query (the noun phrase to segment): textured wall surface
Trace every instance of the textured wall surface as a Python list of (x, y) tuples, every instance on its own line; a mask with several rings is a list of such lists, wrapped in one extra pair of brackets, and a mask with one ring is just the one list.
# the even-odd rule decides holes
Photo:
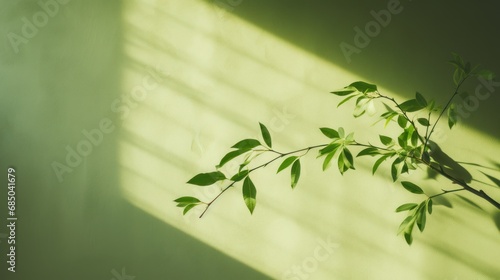
[[(258, 121), (269, 126), (275, 148), (284, 152), (327, 142), (318, 127), (343, 127), (362, 141), (376, 143), (382, 124), (371, 126), (377, 116), (352, 117), (352, 103), (337, 109), (338, 98), (328, 93), (359, 79), (374, 83), (386, 94), (400, 100), (413, 97), (416, 90), (442, 104), (453, 93), (452, 68), (447, 62), (455, 51), (468, 60), (500, 74), (497, 2), (443, 1), (275, 1), (251, 0), (118, 1), (44, 0), (1, 3), (0, 32), (3, 43), (0, 52), (0, 170), (6, 177), (8, 166), (16, 169), (16, 273), (8, 272), (7, 183), (0, 188), (0, 274), (3, 279), (457, 279), (498, 279), (500, 243), (498, 211), (480, 199), (465, 195), (483, 208), (483, 212), (450, 195), (453, 208), (436, 206), (423, 234), (415, 232), (411, 248), (395, 233), (404, 216), (393, 211), (400, 204), (422, 200), (391, 181), (387, 164), (373, 177), (371, 173), (372, 158), (359, 158), (355, 169), (341, 176), (334, 167), (324, 172), (314, 150), (302, 158), (302, 177), (296, 189), (290, 190), (288, 174), (275, 175), (278, 163), (251, 175), (258, 190), (256, 211), (251, 216), (244, 204), (239, 185), (225, 193), (200, 220), (201, 207), (184, 216), (171, 200), (189, 194), (209, 202), (226, 183), (201, 188), (185, 184), (196, 173), (212, 171), (229, 147), (241, 139), (260, 137)], [(457, 161), (475, 162), (492, 169), (467, 166), (475, 179), (492, 183), (480, 171), (500, 178), (498, 114), (500, 84), (486, 84), (477, 79), (469, 81), (459, 99), (464, 109), (461, 123), (450, 132), (444, 121), (435, 136), (441, 147)], [(445, 180), (429, 178), (424, 170), (416, 170), (410, 177), (429, 193), (456, 187)], [(500, 199), (498, 188), (472, 183)], [(237, 171), (237, 165), (227, 165), (221, 170), (228, 175)], [(389, 126), (383, 134), (397, 132)]]

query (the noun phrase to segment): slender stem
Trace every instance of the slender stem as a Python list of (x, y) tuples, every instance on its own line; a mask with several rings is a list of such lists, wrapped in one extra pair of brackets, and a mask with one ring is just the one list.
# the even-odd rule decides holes
[(430, 199), (443, 195), (450, 193), (461, 191), (466, 190), (463, 188), (459, 188), (461, 189), (447, 190), (441, 190), (444, 192), (430, 196), (429, 195), (429, 199)]
[(473, 194), (482, 198), (487, 201), (498, 209), (500, 209), (500, 203), (491, 197), (482, 190), (478, 190), (470, 186), (465, 182), (452, 176), (448, 174), (441, 168), (431, 165), (430, 161), (429, 163), (428, 163), (419, 158), (415, 157), (411, 157), (418, 161), (424, 164), (430, 168), (437, 172), (454, 183), (460, 186), (465, 190)]
[(424, 147), (427, 146), (427, 143), (431, 137), (434, 131), (436, 126), (438, 123), (440, 119), (446, 110), (450, 105), (455, 96), (458, 95), (458, 90), (459, 90), (461, 86), (469, 76), (470, 75), (466, 75), (457, 85), (453, 94), (445, 106), (441, 111), (429, 134), (427, 138), (426, 137), (426, 142), (424, 143)]
[(381, 147), (370, 144), (364, 144), (356, 142), (352, 144), (348, 144), (351, 146), (358, 146), (370, 148), (375, 148), (380, 150), (389, 151), (395, 151), (387, 148), (385, 148)]
[[(249, 169), (248, 174), (258, 169), (265, 167), (271, 163), (279, 159), (288, 155), (297, 153), (301, 152), (305, 152), (304, 155), (312, 149), (314, 149), (324, 147), (328, 145), (329, 144), (318, 144), (320, 145), (316, 145), (300, 149), (285, 153), (278, 152), (272, 149), (264, 150), (276, 153), (279, 155), (265, 163), (251, 169)], [(205, 214), (210, 206), (225, 192), (230, 188), (234, 186), (234, 184), (238, 181), (233, 181), (226, 187), (213, 199), (210, 202), (206, 203), (206, 207), (199, 217), (200, 218), (202, 218), (204, 214)]]
[(211, 204), (219, 198), (222, 194), (236, 183), (236, 181), (234, 181), (230, 184), (219, 193), (213, 200), (206, 204), (207, 205), (206, 207), (199, 217), (200, 218), (204, 217), (203, 216), (207, 211)]
[[(428, 197), (432, 198), (449, 193), (461, 191), (467, 191), (473, 194), (482, 198), (487, 201), (498, 209), (500, 209), (500, 203), (491, 197), (482, 190), (477, 190), (473, 188), (463, 181), (452, 176), (448, 174), (441, 168), (431, 165), (431, 163), (423, 161), (422, 159), (414, 156), (408, 156), (410, 157), (434, 170), (440, 174), (454, 183), (462, 187), (463, 188), (452, 190), (443, 190), (443, 192), (439, 194)], [(328, 144), (318, 144), (320, 145), (315, 145), (285, 153), (278, 152), (272, 149), (266, 150), (277, 154), (279, 155), (270, 160), (256, 167), (249, 169), (248, 174), (254, 171), (265, 167), (275, 161), (288, 155), (289, 155), (301, 152), (306, 152), (302, 156), (306, 154), (311, 150), (328, 146)], [(202, 213), (199, 217), (201, 219), (208, 209), (219, 197), (230, 188), (234, 186), (237, 181), (233, 181), (226, 187), (213, 199), (210, 202), (206, 203), (206, 207)], [(385, 151), (395, 151), (390, 149), (376, 146), (369, 144), (355, 142), (347, 145), (353, 146), (366, 147), (370, 148), (374, 148)]]
[[(457, 190), (447, 191), (443, 190), (444, 193), (438, 194), (441, 195), (451, 192), (455, 192), (461, 190), (465, 190), (473, 194), (482, 198), (487, 201), (498, 209), (500, 209), (500, 203), (491, 197), (482, 190), (477, 190), (469, 185), (463, 181), (448, 174), (441, 168), (434, 166), (429, 162), (426, 162), (422, 159), (418, 157), (408, 155), (410, 156), (407, 156), (423, 164), (437, 172), (454, 183), (462, 187), (461, 189)], [(371, 147), (383, 150), (390, 151), (394, 151), (388, 149), (379, 147), (369, 144), (356, 143), (355, 144), (351, 144), (356, 146)], [(437, 195), (429, 197), (431, 198), (437, 196)]]

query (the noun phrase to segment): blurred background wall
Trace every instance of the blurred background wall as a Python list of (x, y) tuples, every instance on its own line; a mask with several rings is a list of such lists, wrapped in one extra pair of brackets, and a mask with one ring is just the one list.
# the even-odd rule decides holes
[[(256, 212), (250, 217), (241, 197), (240, 186), (227, 192), (200, 221), (197, 217), (203, 209), (195, 209), (184, 217), (172, 201), (179, 196), (194, 195), (207, 202), (225, 185), (197, 188), (184, 183), (196, 173), (211, 171), (231, 145), (244, 138), (259, 137), (258, 121), (270, 127), (275, 148), (284, 151), (326, 142), (317, 127), (344, 127), (362, 140), (375, 142), (382, 125), (374, 126), (371, 118), (352, 119), (352, 103), (337, 110), (338, 99), (328, 93), (359, 79), (378, 84), (383, 92), (400, 100), (413, 97), (416, 90), (442, 104), (453, 91), (452, 66), (446, 63), (452, 51), (499, 74), (498, 30), (496, 1), (471, 2), (467, 1), (252, 1), (248, 0), (124, 1), (43, 0), (2, 2), (1, 17), (0, 171), (14, 166), (17, 177), (17, 273), (6, 272), (7, 227), (0, 227), (1, 279), (229, 279), (496, 279), (500, 274), (497, 261), (500, 256), (498, 210), (471, 196), (484, 212), (450, 196), (453, 208), (437, 206), (423, 234), (417, 233), (411, 248), (395, 233), (404, 216), (393, 212), (398, 205), (422, 199), (403, 190), (383, 172), (371, 177), (371, 158), (357, 161), (357, 171), (341, 175), (333, 168), (325, 172), (312, 152), (302, 160), (303, 172), (297, 189), (290, 191), (288, 175), (275, 175), (276, 165), (252, 175), (258, 191)], [(498, 123), (499, 87), (491, 83), (488, 97), (469, 105), (462, 123), (450, 133), (443, 121), (437, 141), (456, 159), (493, 167), (481, 170), (498, 178), (500, 151)], [(445, 180), (431, 179), (419, 169), (410, 177), (431, 193), (455, 187)], [(364, 41), (355, 36), (378, 18), (380, 23)], [(2, 187), (0, 219), (6, 222), (6, 187)], [(473, 96), (480, 81), (470, 81), (466, 89)], [(351, 55), (342, 50), (341, 43), (357, 48)], [(469, 171), (480, 180), (489, 181), (474, 167)], [(498, 195), (498, 188), (480, 186), (486, 191)], [(229, 165), (221, 171), (234, 174), (236, 166)]]

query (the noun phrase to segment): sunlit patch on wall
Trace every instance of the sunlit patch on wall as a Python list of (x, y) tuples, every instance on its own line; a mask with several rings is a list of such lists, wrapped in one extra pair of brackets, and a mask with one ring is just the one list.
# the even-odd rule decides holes
[[(210, 1), (151, 1), (126, 1), (123, 15), (126, 62), (124, 68), (123, 96), (113, 108), (121, 114), (120, 154), (121, 182), (124, 196), (133, 204), (154, 216), (242, 262), (274, 278), (285, 276), (295, 264), (315, 268), (307, 275), (318, 277), (332, 275), (350, 276), (350, 270), (364, 260), (363, 269), (354, 273), (358, 276), (383, 276), (383, 268), (390, 269), (393, 274), (406, 275), (409, 270), (415, 275), (443, 275), (428, 266), (428, 259), (435, 258), (468, 275), (480, 276), (482, 272), (453, 261), (434, 244), (427, 242), (441, 231), (453, 229), (467, 233), (466, 238), (483, 235), (483, 244), (486, 267), (494, 267), (494, 253), (488, 253), (487, 246), (494, 246), (499, 238), (490, 231), (481, 229), (487, 218), (472, 211), (460, 211), (460, 218), (469, 221), (466, 231), (457, 221), (446, 222), (446, 215), (435, 214), (426, 236), (419, 236), (421, 243), (409, 248), (394, 233), (400, 220), (393, 212), (399, 201), (412, 198), (393, 188), (387, 178), (370, 176), (369, 163), (359, 165), (367, 171), (343, 177), (333, 172), (321, 173), (313, 155), (307, 157), (308, 176), (295, 191), (289, 190), (288, 178), (275, 176), (275, 167), (255, 174), (253, 179), (258, 189), (257, 205), (254, 215), (250, 216), (243, 202), (240, 186), (228, 191), (201, 220), (197, 218), (202, 209), (196, 209), (184, 216), (172, 201), (181, 196), (193, 194), (206, 202), (216, 196), (223, 184), (195, 190), (185, 182), (197, 173), (211, 171), (232, 144), (247, 136), (258, 137), (258, 122), (267, 123), (273, 135), (279, 134), (275, 144), (285, 150), (326, 141), (317, 128), (324, 126), (345, 126), (366, 140), (373, 140), (377, 128), (371, 127), (372, 119), (352, 119), (351, 107), (336, 109), (337, 100), (327, 92), (362, 78), (299, 48), (226, 12), (223, 19)], [(485, 150), (499, 151), (499, 142), (462, 126), (460, 131), (450, 133), (447, 142), (460, 137), (460, 142), (451, 144), (451, 152), (460, 155), (467, 141), (478, 141)], [(315, 259), (316, 248), (327, 241), (338, 246), (327, 258)], [(475, 245), (445, 243), (444, 248), (454, 253), (465, 248), (477, 252)], [(474, 153), (467, 150), (467, 159), (480, 161), (490, 154), (482, 150)], [(386, 95), (401, 98), (380, 85)], [(235, 166), (222, 170), (228, 173), (235, 171)], [(439, 182), (425, 182), (439, 187)], [(473, 255), (470, 262), (479, 262)]]

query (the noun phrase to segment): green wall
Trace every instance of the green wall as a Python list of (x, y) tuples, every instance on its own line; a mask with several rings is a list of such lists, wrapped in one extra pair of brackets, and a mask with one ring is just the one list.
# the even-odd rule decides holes
[[(230, 192), (199, 221), (200, 208), (184, 217), (171, 201), (179, 196), (195, 194), (208, 201), (221, 186), (199, 190), (184, 183), (196, 173), (209, 171), (237, 140), (258, 136), (258, 121), (268, 124), (277, 147), (285, 151), (324, 141), (316, 127), (343, 126), (367, 139), (377, 133), (370, 120), (351, 121), (350, 108), (336, 109), (337, 100), (327, 93), (358, 79), (374, 82), (398, 98), (411, 97), (416, 90), (443, 103), (452, 90), (451, 66), (446, 63), (453, 51), (499, 74), (497, 2), (443, 1), (402, 1), (389, 23), (348, 61), (340, 48), (342, 41), (354, 45), (355, 25), (362, 28), (374, 18), (370, 11), (380, 11), (395, 1), (138, 1), (39, 1), (20, 1), (1, 4), (0, 31), (3, 42), (0, 52), (0, 173), (15, 167), (17, 176), (16, 273), (7, 272), (7, 238), (0, 234), (0, 275), (5, 279), (127, 279), (124, 274), (141, 279), (366, 279), (493, 279), (500, 276), (497, 260), (500, 256), (498, 211), (475, 199), (486, 211), (479, 211), (451, 197), (455, 208), (437, 207), (424, 234), (417, 233), (411, 248), (395, 232), (403, 216), (393, 213), (396, 206), (417, 199), (396, 188), (385, 175), (370, 176), (370, 161), (359, 164), (357, 172), (341, 176), (334, 170), (323, 173), (313, 155), (308, 156), (298, 190), (288, 190), (288, 178), (274, 176), (274, 167), (253, 177), (260, 192), (256, 212), (250, 217), (241, 199), (240, 188)], [(472, 161), (498, 169), (486, 171), (499, 178), (498, 92), (494, 92), (474, 109), (457, 130), (443, 135), (443, 143), (458, 160)], [(416, 172), (416, 180), (432, 189), (453, 188), (444, 181), (427, 179), (424, 171)], [(6, 181), (0, 193), (0, 218), (2, 226), (7, 217)], [(318, 247), (328, 253), (324, 261), (317, 258)], [(296, 266), (307, 268), (304, 275), (291, 273)], [(467, 89), (473, 94), (477, 84), (472, 82)], [(497, 194), (499, 189), (484, 189)]]

